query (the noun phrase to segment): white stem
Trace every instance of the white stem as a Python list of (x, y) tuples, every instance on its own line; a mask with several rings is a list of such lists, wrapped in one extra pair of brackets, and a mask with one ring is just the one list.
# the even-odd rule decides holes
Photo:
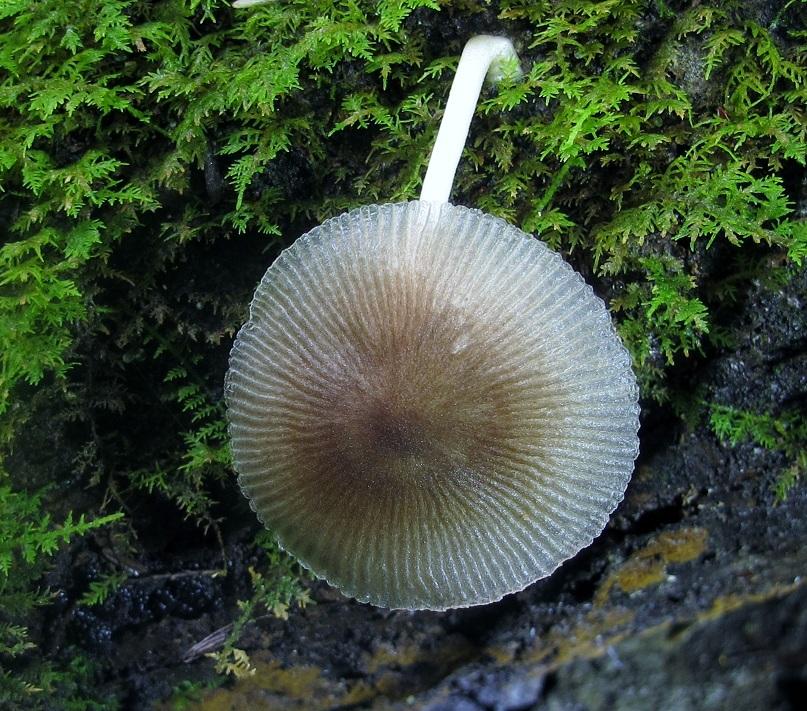
[(507, 38), (481, 35), (470, 39), (464, 47), (450, 91), (445, 111), (430, 158), (420, 197), (421, 201), (443, 203), (448, 202), (454, 178), (485, 76), (497, 82), (501, 77), (500, 70), (502, 60), (519, 59), (512, 44)]
[(235, 0), (232, 4), (233, 7), (237, 9), (245, 8), (256, 5), (264, 4), (270, 1), (268, 0)]

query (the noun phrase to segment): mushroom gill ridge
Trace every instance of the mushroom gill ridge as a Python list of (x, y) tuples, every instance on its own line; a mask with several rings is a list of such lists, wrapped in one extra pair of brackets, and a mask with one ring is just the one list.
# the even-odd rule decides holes
[(488, 603), (544, 577), (595, 538), (624, 494), (638, 449), (638, 395), (628, 355), (617, 336), (602, 301), (558, 255), (506, 222), (472, 209), (446, 204), (410, 202), (360, 208), (325, 222), (287, 248), (265, 274), (234, 345), (225, 390), (235, 463), (242, 489), (262, 521), (277, 534), (280, 544), (318, 575), (358, 600), (389, 607), (439, 609)]

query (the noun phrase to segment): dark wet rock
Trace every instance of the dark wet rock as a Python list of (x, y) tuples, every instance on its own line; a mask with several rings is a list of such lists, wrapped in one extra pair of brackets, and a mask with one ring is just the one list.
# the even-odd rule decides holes
[[(67, 641), (81, 644), (84, 648), (98, 652), (107, 651), (115, 635), (125, 628), (146, 625), (168, 616), (183, 619), (194, 619), (218, 605), (222, 595), (221, 584), (212, 579), (209, 574), (201, 573), (197, 575), (188, 574), (178, 578), (159, 575), (142, 579), (134, 578), (124, 583), (101, 603), (90, 606), (76, 604), (70, 613), (67, 625)], [(99, 579), (100, 571), (96, 569), (91, 577), (87, 577), (85, 569), (79, 569), (76, 579), (76, 590), (86, 590), (88, 583)]]
[(807, 587), (800, 586), (791, 593), (720, 614), (708, 615), (689, 624), (675, 625), (667, 623), (607, 648), (606, 653), (593, 659), (580, 659), (559, 668), (554, 675), (552, 689), (545, 708), (555, 710), (571, 708), (577, 703), (590, 710), (607, 709), (773, 709), (801, 708), (804, 698), (795, 696), (804, 680), (804, 666), (807, 661)]
[(483, 711), (483, 707), (464, 697), (454, 695), (440, 701), (424, 706), (424, 711)]
[(520, 711), (531, 707), (539, 700), (544, 684), (544, 675), (538, 674), (531, 676), (522, 676), (515, 674), (513, 669), (505, 668), (503, 669), (486, 670), (463, 675), (457, 680), (456, 685), (465, 697), (475, 700), (482, 708), (497, 711)]

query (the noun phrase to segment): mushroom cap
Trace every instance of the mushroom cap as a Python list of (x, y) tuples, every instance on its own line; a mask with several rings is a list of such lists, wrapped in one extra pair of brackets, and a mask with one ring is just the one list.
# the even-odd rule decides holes
[(284, 251), (264, 275), (232, 350), (225, 391), (235, 464), (241, 487), (261, 521), (277, 535), (280, 544), (314, 573), (360, 601), (393, 608), (437, 610), (488, 603), (546, 576), (597, 537), (624, 494), (638, 450), (638, 391), (628, 355), (614, 329), (604, 303), (568, 264), (547, 246), (502, 220), (466, 207), (417, 201), (359, 208), (317, 226)]

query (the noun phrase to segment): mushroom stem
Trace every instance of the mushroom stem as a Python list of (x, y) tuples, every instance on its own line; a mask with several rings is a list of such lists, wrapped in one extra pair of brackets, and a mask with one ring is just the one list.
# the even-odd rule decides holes
[(470, 39), (464, 47), (450, 91), (445, 111), (431, 155), (419, 200), (440, 203), (448, 202), (454, 178), (485, 76), (494, 81), (501, 79), (501, 66), (504, 60), (519, 59), (511, 42), (506, 38), (480, 34)]
[(240, 9), (262, 4), (269, 2), (269, 0), (235, 0), (232, 4), (233, 8)]

